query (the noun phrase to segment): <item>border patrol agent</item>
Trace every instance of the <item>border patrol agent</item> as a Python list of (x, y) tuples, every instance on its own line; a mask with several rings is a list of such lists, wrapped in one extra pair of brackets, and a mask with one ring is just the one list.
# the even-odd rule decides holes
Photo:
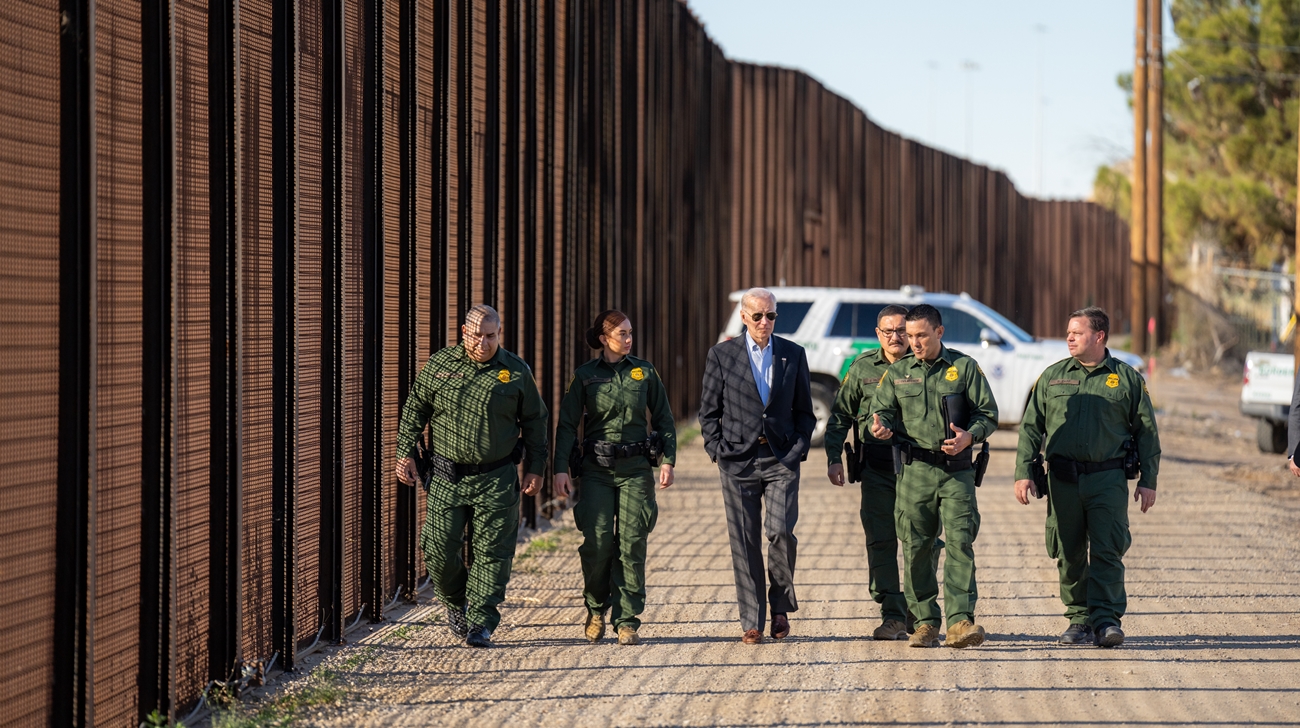
[[(862, 352), (851, 365), (837, 394), (824, 435), (824, 445), (828, 459), (828, 478), (835, 486), (844, 486), (846, 478), (844, 457), (856, 457), (857, 461), (847, 463), (849, 482), (861, 481), (860, 518), (865, 532), (872, 599), (881, 605), (882, 624), (873, 631), (873, 638), (879, 640), (907, 640), (909, 624), (912, 620), (901, 585), (897, 563), (898, 541), (895, 528), (896, 479), (890, 442), (874, 439), (866, 427), (860, 427), (859, 412), (866, 403), (868, 412), (879, 382), (890, 364), (910, 355), (904, 320), (907, 308), (890, 303), (877, 314), (876, 333), (881, 347)], [(854, 453), (842, 455), (849, 428), (857, 428), (862, 442)]]
[[(548, 413), (529, 368), (522, 359), (500, 347), (500, 317), (493, 308), (481, 304), (470, 310), (462, 327), (463, 344), (437, 351), (427, 362), (412, 387), (401, 415), (398, 432), (396, 473), (401, 481), (410, 485), (424, 478), (414, 458), (419, 438), (428, 424), (431, 435), (431, 471), (428, 481), (427, 516), (419, 539), (436, 595), (446, 607), (450, 630), (472, 647), (487, 647), (500, 619), (499, 610), (511, 572), (520, 516), (520, 486), (517, 467), (523, 446), (528, 455), (522, 493), (532, 496), (540, 489), (547, 458)], [(466, 524), (472, 524), (472, 563), (467, 571), (460, 555)]]
[[(912, 308), (904, 319), (914, 357), (892, 364), (882, 378), (871, 406), (871, 433), (881, 441), (897, 435), (895, 453), (903, 467), (897, 488), (895, 515), (897, 532), (903, 544), (906, 598), (917, 625), (909, 644), (914, 647), (936, 647), (939, 643), (938, 589), (933, 551), (940, 528), (945, 532), (944, 602), (947, 624), (946, 645), (961, 648), (982, 644), (986, 631), (974, 622), (977, 597), (973, 543), (979, 531), (980, 518), (976, 501), (977, 471), (971, 455), (972, 445), (985, 441), (996, 428), (998, 409), (987, 381), (973, 359), (942, 344), (943, 327), (940, 311), (925, 303)], [(945, 418), (943, 398), (956, 395), (969, 414), (965, 430)]]
[[(1045, 542), (1049, 555), (1057, 559), (1061, 596), (1069, 626), (1058, 640), (1063, 646), (1085, 643), (1114, 648), (1124, 641), (1121, 621), (1127, 605), (1122, 558), (1131, 544), (1127, 509), (1128, 479), (1140, 478), (1133, 496), (1144, 513), (1155, 504), (1160, 448), (1153, 407), (1141, 374), (1111, 356), (1107, 348), (1109, 318), (1102, 309), (1089, 307), (1070, 314), (1066, 339), (1071, 357), (1049, 366), (1037, 381), (1020, 428), (1016, 470), (1016, 498), (1025, 505), (1030, 495), (1048, 498)], [(1048, 471), (1044, 477), (1040, 446), (1044, 450)]]
[[(589, 641), (597, 642), (605, 635), (605, 611), (609, 611), (620, 645), (639, 645), (640, 615), (646, 605), (645, 566), (648, 536), (657, 521), (654, 466), (659, 465), (658, 486), (662, 489), (673, 484), (675, 456), (675, 423), (663, 382), (651, 364), (630, 354), (633, 326), (626, 315), (617, 310), (603, 311), (586, 334), (586, 344), (602, 350), (600, 356), (578, 367), (561, 404), (556, 435), (555, 480), (557, 495), (570, 493), (570, 468), (581, 481), (580, 499), (574, 508), (574, 521), (585, 537), (579, 549), (584, 579), (584, 598), (587, 610), (584, 632)], [(577, 453), (573, 453), (580, 423), (584, 438)], [(654, 434), (647, 431), (647, 409)]]

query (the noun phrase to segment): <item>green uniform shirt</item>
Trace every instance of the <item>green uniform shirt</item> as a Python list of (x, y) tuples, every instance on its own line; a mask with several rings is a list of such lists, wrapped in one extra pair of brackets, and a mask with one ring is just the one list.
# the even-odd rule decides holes
[(1110, 356), (1108, 350), (1103, 361), (1090, 372), (1075, 358), (1067, 358), (1048, 367), (1035, 384), (1021, 425), (1015, 479), (1029, 479), (1029, 462), (1043, 445), (1046, 458), (1059, 457), (1084, 462), (1101, 462), (1124, 456), (1124, 443), (1132, 436), (1136, 439), (1141, 464), (1139, 486), (1155, 490), (1160, 454), (1160, 448), (1153, 407), (1143, 378), (1135, 369)]
[(539, 475), (545, 472), (547, 456), (548, 411), (539, 393), (530, 369), (522, 359), (501, 347), (488, 362), (479, 363), (467, 356), (463, 344), (441, 350), (431, 356), (414, 383), (402, 411), (398, 430), (397, 459), (413, 456), (416, 443), (426, 424), (430, 425), (433, 451), (457, 464), (475, 464), (493, 462), (508, 457), (522, 431), (526, 452), (526, 472)]
[(650, 411), (650, 422), (663, 439), (663, 462), (675, 465), (675, 422), (664, 385), (650, 362), (628, 355), (612, 365), (602, 355), (578, 367), (561, 404), (557, 429), (554, 471), (558, 474), (568, 474), (569, 458), (579, 424), (585, 410), (584, 438), (626, 444), (644, 441), (648, 436), (646, 410)]
[[(868, 410), (880, 380), (890, 364), (883, 350), (879, 348), (861, 352), (851, 365), (838, 391), (824, 435), (824, 444), (830, 464), (842, 462), (843, 446), (851, 427), (859, 427), (860, 443), (887, 444), (871, 435), (869, 426), (860, 426), (859, 414), (865, 404)], [(910, 357), (911, 353), (905, 353), (904, 358)]]
[(998, 413), (997, 406), (986, 378), (974, 360), (958, 351), (943, 346), (935, 360), (928, 363), (914, 357), (901, 360), (891, 365), (880, 380), (873, 400), (865, 400), (860, 410), (860, 419), (865, 423), (871, 422), (873, 414), (878, 414), (882, 425), (894, 431), (895, 435), (926, 450), (939, 451), (946, 436), (946, 425), (942, 418), (941, 397), (964, 392), (968, 401), (970, 413), (969, 431), (975, 443), (980, 443), (996, 430)]

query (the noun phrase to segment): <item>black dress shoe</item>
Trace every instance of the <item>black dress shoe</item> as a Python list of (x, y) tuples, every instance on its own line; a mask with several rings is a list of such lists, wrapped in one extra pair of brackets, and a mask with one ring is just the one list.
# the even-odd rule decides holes
[(446, 614), (448, 622), (448, 626), (453, 635), (459, 639), (464, 639), (468, 636), (469, 628), (466, 618), (464, 607), (457, 608), (450, 605), (446, 605)]
[(783, 639), (790, 634), (790, 625), (786, 614), (783, 613), (773, 614), (770, 630), (770, 633), (773, 638), (778, 640)]
[(1074, 645), (1085, 644), (1093, 641), (1094, 637), (1092, 628), (1085, 624), (1071, 624), (1059, 638), (1058, 643), (1062, 645)]
[(491, 642), (491, 633), (486, 627), (479, 625), (473, 625), (469, 628), (468, 635), (465, 641), (468, 646), (481, 648), (490, 646)]
[(1107, 623), (1098, 626), (1095, 631), (1095, 637), (1094, 642), (1096, 646), (1101, 647), (1112, 648), (1122, 645), (1124, 638), (1124, 634), (1122, 630), (1118, 625)]

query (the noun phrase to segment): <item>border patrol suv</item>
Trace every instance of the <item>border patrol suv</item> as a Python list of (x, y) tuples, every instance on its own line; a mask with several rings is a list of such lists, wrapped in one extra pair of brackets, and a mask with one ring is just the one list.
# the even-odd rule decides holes
[[(995, 311), (965, 294), (928, 293), (918, 286), (905, 286), (896, 291), (844, 288), (780, 287), (771, 289), (777, 297), (779, 315), (773, 332), (796, 342), (806, 349), (810, 370), (813, 403), (817, 421), (812, 444), (820, 445), (838, 386), (858, 353), (880, 346), (874, 332), (878, 312), (889, 303), (910, 307), (925, 302), (941, 310), (944, 327), (944, 343), (974, 358), (986, 375), (999, 406), (999, 426), (1015, 425), (1021, 420), (1031, 389), (1045, 367), (1070, 355), (1064, 340), (1037, 339)], [(729, 295), (736, 306), (719, 341), (743, 335), (739, 304), (743, 290)], [(1145, 368), (1140, 357), (1111, 349), (1111, 354), (1143, 373)]]

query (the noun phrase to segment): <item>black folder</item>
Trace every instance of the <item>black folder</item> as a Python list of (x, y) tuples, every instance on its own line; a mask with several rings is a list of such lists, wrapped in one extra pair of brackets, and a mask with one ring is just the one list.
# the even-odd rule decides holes
[(966, 431), (970, 425), (970, 411), (967, 398), (964, 394), (952, 394), (941, 397), (941, 413), (944, 418), (946, 439), (954, 438), (955, 434), (950, 425), (954, 424)]

